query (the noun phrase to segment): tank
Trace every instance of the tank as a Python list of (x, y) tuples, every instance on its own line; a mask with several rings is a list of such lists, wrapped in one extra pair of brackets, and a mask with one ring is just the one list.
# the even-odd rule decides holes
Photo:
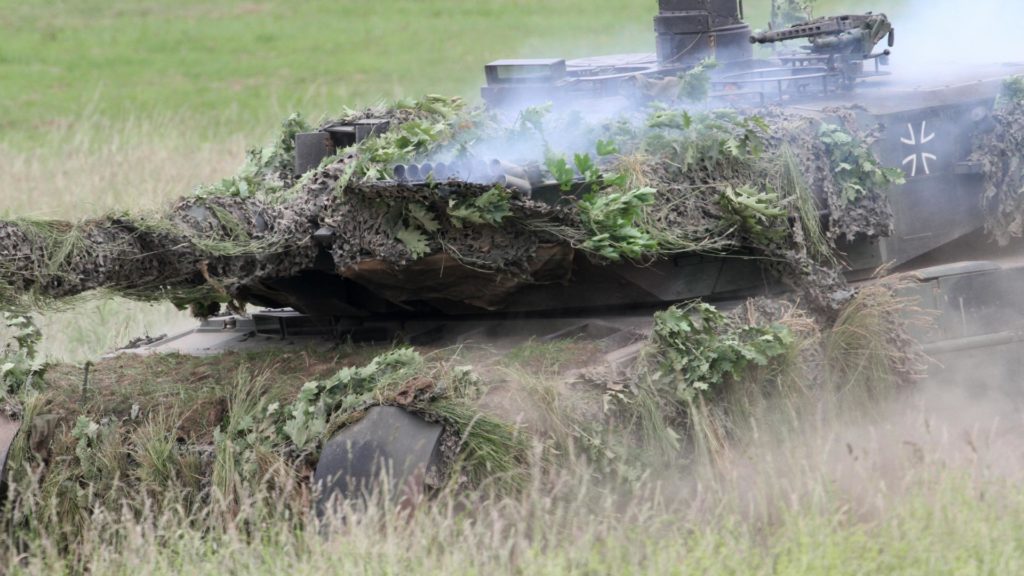
[[(756, 33), (744, 22), (741, 0), (661, 0), (654, 21), (656, 52), (577, 59), (499, 60), (486, 65), (482, 98), (493, 112), (515, 115), (527, 107), (551, 103), (554, 108), (611, 109), (650, 98), (651, 92), (713, 59), (708, 87), (710, 107), (774, 107), (793, 115), (878, 131), (871, 149), (884, 167), (902, 172), (902, 182), (888, 189), (892, 233), (843, 235), (838, 241), (845, 281), (855, 286), (875, 281), (878, 271), (915, 274), (916, 283), (909, 289), (937, 314), (934, 328), (917, 335), (932, 355), (978, 359), (1009, 358), (1024, 335), (1024, 296), (1014, 287), (1024, 280), (1024, 266), (1015, 247), (995, 251), (985, 240), (981, 198), (984, 193), (983, 164), (971, 157), (977, 140), (992, 129), (992, 117), (1004, 80), (1024, 73), (1024, 63), (983, 65), (958, 75), (908, 83), (887, 70), (895, 45), (894, 25), (882, 14), (832, 16)], [(259, 350), (287, 342), (394, 341), (441, 346), (483, 336), (500, 346), (531, 339), (546, 341), (569, 336), (599, 343), (608, 365), (626, 364), (638, 353), (637, 340), (651, 331), (653, 313), (674, 304), (703, 300), (727, 309), (753, 297), (783, 293), (791, 288), (766, 276), (750, 253), (688, 254), (641, 262), (597, 262), (564, 245), (539, 246), (529, 265), (530, 282), (497, 282), (491, 274), (440, 253), (396, 267), (370, 257), (339, 271), (328, 261), (285, 277), (263, 277), (242, 287), (245, 300), (264, 309), (250, 314), (211, 315), (195, 328), (122, 352), (133, 354), (217, 354), (231, 350)], [(370, 479), (379, 472), (380, 461), (390, 462), (398, 483), (436, 466), (444, 437), (442, 428), (396, 407), (376, 407), (357, 424), (344, 428), (325, 444), (315, 475), (324, 499), (358, 492), (340, 478)], [(412, 193), (449, 186), (501, 187), (535, 202), (557, 207), (566, 185), (509, 156), (474, 162), (400, 163), (374, 188)], [(328, 124), (295, 136), (292, 168), (297, 179), (353, 145), (394, 130), (395, 119), (370, 117)], [(17, 423), (0, 418), (0, 461), (17, 432)], [(334, 246), (338, 230), (320, 225), (312, 234), (313, 246)], [(584, 187), (584, 174), (573, 174), (571, 187)], [(191, 216), (200, 223), (210, 216), (195, 208)], [(808, 45), (794, 48), (781, 43), (802, 40)], [(818, 216), (827, 224), (828, 207)]]

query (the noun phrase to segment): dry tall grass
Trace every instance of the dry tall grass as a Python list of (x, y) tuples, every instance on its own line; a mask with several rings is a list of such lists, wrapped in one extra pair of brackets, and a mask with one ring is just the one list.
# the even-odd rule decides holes
[(110, 210), (135, 209), (154, 209), (177, 197), (188, 193), (198, 184), (213, 182), (232, 174), (242, 162), (245, 147), (253, 139), (240, 134), (219, 139), (215, 143), (203, 142), (203, 134), (209, 131), (208, 127), (197, 126), (183, 117), (168, 116), (144, 120), (126, 119), (115, 123), (99, 117), (87, 118), (56, 127), (40, 135), (41, 141), (30, 144), (0, 141), (0, 174), (4, 175), (0, 189), (0, 212), (4, 215), (74, 218), (97, 214)]
[[(200, 184), (213, 182), (234, 173), (243, 160), (245, 146), (253, 137), (239, 134), (209, 143), (201, 139), (212, 130), (207, 126), (196, 126), (185, 118), (168, 116), (161, 119), (111, 121), (88, 116), (73, 123), (59, 126), (41, 135), (31, 146), (0, 141), (0, 216), (27, 216), (77, 219), (114, 210), (156, 210)], [(162, 333), (188, 325), (188, 320), (171, 306), (142, 304), (118, 299), (99, 298), (67, 310), (44, 313), (39, 323), (45, 335), (43, 349), (46, 356), (81, 361), (109, 351), (137, 336)]]
[[(688, 462), (667, 463), (663, 472), (638, 479), (603, 480), (584, 460), (566, 457), (558, 468), (534, 464), (527, 489), (515, 494), (446, 493), (435, 499), (398, 503), (379, 493), (368, 503), (350, 500), (325, 519), (317, 518), (309, 508), (290, 506), (302, 484), (278, 485), (283, 492), (241, 491), (229, 499), (213, 496), (197, 514), (183, 514), (184, 502), (196, 495), (175, 487), (132, 494), (119, 514), (108, 509), (79, 510), (83, 538), (68, 550), (56, 535), (32, 530), (32, 514), (57, 514), (53, 503), (24, 496), (18, 500), (30, 507), (9, 511), (23, 518), (20, 547), (12, 539), (0, 543), (1, 564), (9, 573), (224, 574), (332, 573), (495, 574), (1010, 574), (1024, 566), (1024, 500), (1016, 488), (1024, 462), (1014, 449), (1014, 429), (957, 416), (957, 411), (943, 411), (926, 394), (904, 399), (866, 417), (852, 416), (809, 427), (772, 427), (736, 452), (728, 465), (698, 471)], [(40, 488), (29, 482), (13, 488), (38, 495)]]

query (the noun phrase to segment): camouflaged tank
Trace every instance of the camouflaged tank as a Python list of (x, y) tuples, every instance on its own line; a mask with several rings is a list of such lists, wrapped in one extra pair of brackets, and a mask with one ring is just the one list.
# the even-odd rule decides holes
[[(909, 82), (887, 71), (896, 33), (884, 14), (829, 16), (755, 34), (743, 21), (738, 0), (661, 0), (655, 23), (657, 53), (564, 60), (502, 60), (486, 65), (482, 108), (441, 97), (357, 112), (313, 128), (291, 118), (277, 144), (253, 153), (241, 174), (183, 200), (161, 216), (112, 215), (78, 224), (0, 222), (0, 295), (60, 299), (103, 287), (133, 298), (166, 299), (191, 307), (202, 319), (196, 328), (119, 351), (120, 356), (174, 353), (203, 356), (304, 345), (329, 349), (339, 342), (404, 342), (424, 350), (483, 340), (498, 354), (525, 341), (552, 343), (570, 339), (587, 347), (573, 370), (629, 367), (650, 337), (656, 311), (700, 300), (727, 311), (761, 297), (798, 299), (822, 323), (835, 318), (861, 287), (878, 281), (878, 274), (912, 273), (914, 281), (901, 289), (935, 312), (935, 322), (914, 334), (930, 355), (1016, 367), (1024, 317), (1015, 197), (1002, 192), (1020, 183), (1019, 140), (1021, 97), (1001, 96), (1024, 63), (1001, 63)], [(463, 447), (449, 420), (417, 409), (416, 397), (433, 394), (437, 384), (411, 378), (386, 400), (360, 404), (357, 416), (336, 424), (304, 455), (321, 501), (352, 494), (387, 467), (395, 484), (438, 483)], [(73, 230), (79, 239), (71, 256), (51, 267), (55, 235)], [(21, 428), (16, 418), (0, 418), (0, 462)], [(305, 419), (310, 404), (297, 407), (288, 422)], [(327, 394), (313, 383), (298, 394)]]

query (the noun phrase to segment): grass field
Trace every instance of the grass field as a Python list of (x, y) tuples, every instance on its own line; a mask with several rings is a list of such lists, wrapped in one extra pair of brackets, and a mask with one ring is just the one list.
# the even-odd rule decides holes
[[(313, 0), (299, 3), (281, 2), (121, 0), (61, 2), (4, 0), (0, 5), (0, 77), (0, 141), (35, 144), (53, 130), (104, 134), (112, 125), (128, 125), (137, 130), (165, 129), (183, 123), (191, 142), (221, 142), (227, 134), (266, 135), (277, 120), (296, 110), (315, 118), (351, 106), (430, 92), (474, 96), (482, 80), (482, 67), (488, 61), (504, 57), (571, 57), (620, 52), (653, 52), (654, 40), (651, 20), (656, 10), (655, 0), (571, 0), (401, 1), (370, 2)], [(747, 1), (748, 20), (760, 26), (767, 21), (767, 1)], [(847, 0), (844, 7), (855, 11), (873, 6), (870, 0)], [(818, 1), (819, 13), (840, 3)]]
[(650, 2), (555, 2), (502, 0), (479, 2), (358, 1), (263, 2), (133, 1), (117, 0), (61, 3), (57, 10), (52, 2), (8, 3), (1, 21), (4, 34), (0, 70), (6, 81), (0, 89), (0, 126), (8, 136), (31, 141), (41, 132), (75, 124), (81, 119), (157, 118), (182, 114), (193, 119), (197, 140), (220, 140), (225, 130), (257, 135), (291, 111), (300, 110), (314, 116), (352, 106), (428, 92), (472, 95), (481, 82), (483, 63), (506, 56), (581, 55), (613, 51), (648, 51), (653, 45)]
[[(941, 408), (923, 407), (915, 398), (869, 418), (833, 422), (783, 438), (768, 431), (736, 453), (728, 466), (701, 475), (685, 464), (629, 484), (603, 484), (582, 463), (537, 479), (522, 495), (450, 496), (422, 506), (409, 518), (386, 503), (355, 513), (325, 536), (312, 516), (287, 518), (252, 501), (229, 510), (211, 505), (210, 514), (236, 515), (205, 532), (170, 510), (164, 515), (89, 516), (85, 542), (70, 552), (42, 533), (32, 554), (10, 559), (8, 573), (72, 573), (86, 565), (95, 574), (367, 573), (372, 574), (1014, 574), (1024, 571), (1024, 503), (1019, 488), (1022, 469), (1017, 422), (991, 418), (987, 410), (964, 416), (969, 397)], [(187, 0), (0, 0), (0, 215), (25, 214), (77, 217), (119, 208), (150, 209), (236, 170), (246, 146), (266, 139), (285, 115), (297, 109), (312, 118), (385, 99), (435, 92), (475, 97), (485, 62), (501, 57), (571, 56), (652, 49), (655, 0), (441, 0), (206, 2)], [(143, 333), (157, 334), (191, 322), (170, 307), (99, 299), (43, 316), (47, 355), (80, 363)], [(890, 9), (892, 2), (818, 0), (818, 11)], [(745, 0), (753, 22), (766, 20), (767, 1)]]

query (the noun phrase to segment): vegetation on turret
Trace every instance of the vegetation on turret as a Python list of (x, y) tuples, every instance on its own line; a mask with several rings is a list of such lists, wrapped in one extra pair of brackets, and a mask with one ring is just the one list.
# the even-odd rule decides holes
[[(510, 286), (539, 281), (535, 257), (540, 246), (567, 246), (599, 262), (633, 261), (639, 263), (677, 253), (734, 254), (761, 259), (771, 271), (807, 293), (824, 310), (834, 309), (830, 293), (842, 292), (832, 241), (839, 235), (885, 235), (891, 227), (885, 191), (899, 177), (880, 167), (868, 147), (871, 141), (850, 130), (773, 110), (755, 113), (721, 110), (687, 110), (678, 100), (650, 102), (645, 108), (589, 120), (578, 113), (554, 113), (548, 107), (529, 108), (512, 120), (455, 99), (431, 96), (419, 101), (344, 113), (340, 119), (385, 118), (391, 129), (341, 151), (304, 175), (290, 173), (294, 133), (308, 128), (302, 118), (290, 117), (271, 146), (252, 150), (238, 175), (198, 191), (162, 214), (113, 214), (76, 223), (17, 219), (0, 222), (0, 297), (7, 309), (107, 288), (132, 298), (163, 299), (209, 311), (211, 303), (262, 303), (265, 279), (288, 277), (324, 264), (316, 258), (326, 251), (340, 276), (366, 260), (381, 261), (392, 272), (426, 256), (442, 254), (474, 270), (492, 273)], [(562, 197), (541, 203), (510, 187), (450, 180), (414, 185), (392, 179), (392, 167), (399, 162), (486, 160), (496, 155), (560, 186)], [(313, 241), (314, 232), (330, 229), (330, 239)]]
[(992, 130), (980, 137), (976, 143), (972, 161), (981, 162), (985, 183), (985, 188), (981, 201), (982, 210), (986, 220), (986, 230), (1000, 246), (1010, 243), (1012, 239), (1024, 236), (1024, 149), (1024, 77), (1015, 77), (1006, 81), (992, 117), (993, 125)]

